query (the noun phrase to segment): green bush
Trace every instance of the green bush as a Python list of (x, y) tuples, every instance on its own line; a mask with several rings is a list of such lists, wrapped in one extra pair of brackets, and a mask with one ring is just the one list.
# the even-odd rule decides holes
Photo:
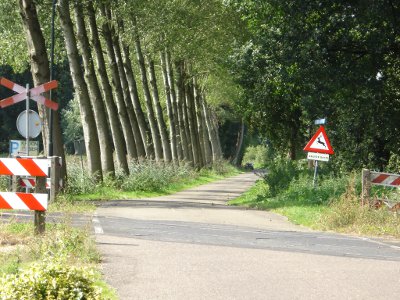
[(57, 261), (45, 261), (42, 263), (34, 263), (27, 269), (19, 273), (3, 276), (0, 281), (0, 299), (5, 300), (27, 299), (44, 300), (76, 300), (80, 299), (93, 300), (101, 299), (100, 296), (101, 290), (95, 284), (96, 276), (92, 270), (82, 267), (69, 266), (63, 262)]
[(386, 167), (386, 171), (388, 172), (395, 173), (399, 173), (400, 171), (400, 155), (392, 153), (391, 152), (390, 158)]
[(3, 192), (8, 190), (9, 178), (8, 176), (0, 176), (0, 191)]
[(349, 176), (335, 177), (329, 177), (321, 178), (315, 188), (313, 185), (313, 178), (310, 176), (300, 175), (299, 179), (293, 179), (286, 190), (282, 191), (276, 196), (275, 200), (279, 201), (283, 201), (286, 203), (291, 202), (295, 202), (301, 205), (319, 205), (323, 204), (327, 205), (331, 201), (341, 196), (345, 191), (349, 180)]
[(93, 176), (90, 176), (86, 169), (87, 168), (82, 168), (81, 163), (78, 158), (73, 157), (69, 157), (67, 165), (67, 183), (64, 190), (66, 194), (76, 195), (88, 193), (92, 193), (96, 191), (98, 187), (97, 179)]
[(293, 161), (288, 159), (282, 158), (276, 158), (270, 165), (267, 173), (264, 178), (268, 185), (269, 186), (270, 196), (274, 197), (280, 192), (289, 187), (290, 183), (295, 179), (299, 178), (300, 174), (308, 175), (310, 172), (307, 168), (306, 164), (302, 161)]

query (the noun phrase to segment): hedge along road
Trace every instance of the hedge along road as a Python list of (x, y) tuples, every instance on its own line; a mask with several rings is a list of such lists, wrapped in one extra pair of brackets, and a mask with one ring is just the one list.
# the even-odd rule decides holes
[(148, 199), (107, 202), (97, 209), (94, 221), (97, 242), (104, 259), (102, 266), (106, 279), (117, 291), (121, 299), (322, 299), (398, 299), (400, 292), (400, 248), (382, 241), (336, 234), (316, 232), (289, 223), (285, 218), (272, 213), (226, 206), (226, 201), (232, 199), (250, 187), (257, 178), (254, 174), (247, 173), (168, 196)]

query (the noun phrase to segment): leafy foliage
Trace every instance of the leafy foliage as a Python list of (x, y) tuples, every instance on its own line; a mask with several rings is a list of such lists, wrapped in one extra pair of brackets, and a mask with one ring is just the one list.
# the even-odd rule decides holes
[(65, 263), (58, 260), (48, 260), (41, 263), (34, 263), (27, 269), (19, 273), (4, 276), (1, 280), (0, 294), (0, 298), (5, 300), (20, 299), (33, 299), (42, 300), (60, 299), (71, 300), (82, 299), (93, 300), (100, 299), (100, 291), (94, 284), (96, 277), (92, 270), (82, 267), (78, 267), (70, 266)]
[(309, 174), (310, 172), (307, 167), (303, 162), (299, 162), (290, 160), (283, 158), (277, 157), (269, 167), (267, 173), (264, 178), (270, 189), (270, 196), (276, 196), (280, 192), (288, 188), (290, 184), (293, 180), (298, 179), (301, 174)]
[(67, 106), (62, 112), (62, 124), (64, 129), (63, 134), (64, 140), (66, 143), (70, 143), (74, 141), (79, 140), (83, 138), (83, 130), (80, 118), (79, 101), (75, 98), (69, 102)]
[(382, 169), (388, 160), (390, 151), (398, 154), (397, 137), (399, 114), (399, 74), (396, 67), (399, 63), (399, 25), (400, 5), (393, 1), (346, 1), (324, 2), (314, 0), (300, 1), (275, 1), (232, 0), (228, 2), (239, 11), (246, 22), (250, 35), (246, 43), (238, 47), (236, 53), (232, 58), (233, 71), (245, 91), (243, 99), (238, 105), (240, 112), (246, 116), (249, 123), (256, 128), (260, 128), (273, 143), (275, 147), (283, 152), (289, 151), (294, 159), (296, 150), (303, 146), (312, 133), (311, 122), (316, 118), (327, 117), (331, 141), (338, 154), (335, 158), (335, 164), (338, 169), (347, 170), (364, 166)]
[(242, 162), (242, 165), (245, 165), (247, 163), (252, 163), (254, 167), (254, 168), (258, 169), (259, 168), (264, 168), (268, 166), (272, 162), (273, 158), (273, 153), (271, 147), (262, 145), (257, 145), (259, 146), (250, 146), (246, 148)]

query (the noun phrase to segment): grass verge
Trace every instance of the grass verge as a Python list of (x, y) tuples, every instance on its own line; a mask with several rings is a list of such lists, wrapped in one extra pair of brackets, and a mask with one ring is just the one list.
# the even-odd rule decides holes
[[(353, 175), (347, 175), (337, 178), (327, 177), (320, 181), (317, 187), (313, 189), (312, 182), (312, 178), (306, 176), (295, 179), (290, 183), (288, 188), (279, 192), (276, 196), (271, 196), (268, 184), (262, 179), (257, 182), (251, 189), (241, 196), (231, 201), (229, 205), (240, 205), (275, 212), (285, 216), (292, 222), (296, 224), (306, 226), (316, 230), (330, 230), (339, 232), (364, 235), (385, 236), (400, 238), (400, 217), (384, 208), (377, 210), (366, 207), (361, 207), (360, 202), (360, 193), (361, 189), (358, 178)], [(377, 189), (376, 194), (382, 194), (383, 190)]]
[[(76, 228), (70, 226), (68, 219), (58, 224), (46, 224), (46, 234), (39, 236), (33, 236), (33, 224), (20, 223), (16, 220), (8, 220), (0, 223), (0, 281), (4, 283), (0, 287), (0, 299), (30, 298), (35, 299), (46, 299), (52, 295), (59, 295), (53, 299), (76, 299), (78, 291), (85, 293), (91, 290), (93, 295), (84, 299), (117, 299), (115, 292), (101, 278), (102, 276), (97, 266), (100, 261), (100, 256), (96, 249), (95, 243), (88, 229)], [(52, 278), (53, 284), (46, 284), (48, 278)], [(74, 283), (70, 286), (70, 279), (75, 278)], [(77, 284), (78, 279), (83, 282)], [(12, 282), (16, 284), (7, 284)]]
[(224, 162), (222, 162), (211, 169), (204, 169), (197, 171), (187, 165), (176, 166), (170, 163), (158, 163), (151, 161), (145, 161), (137, 163), (130, 163), (130, 175), (118, 174), (113, 178), (105, 178), (102, 182), (98, 183), (91, 179), (89, 175), (79, 169), (79, 165), (69, 164), (69, 180), (67, 189), (64, 195), (61, 195), (61, 202), (64, 203), (79, 201), (104, 200), (121, 200), (154, 197), (171, 194), (185, 189), (211, 182), (240, 173), (240, 171)]

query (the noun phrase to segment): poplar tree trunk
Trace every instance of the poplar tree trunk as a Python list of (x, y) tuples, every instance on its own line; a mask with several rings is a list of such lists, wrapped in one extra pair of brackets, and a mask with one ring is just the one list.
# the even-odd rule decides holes
[(206, 122), (209, 139), (211, 143), (212, 154), (213, 162), (220, 160), (222, 157), (222, 153), (218, 135), (218, 132), (214, 126), (212, 119), (211, 114), (209, 107), (208, 107), (205, 99), (203, 98), (202, 104), (205, 118)]
[(129, 47), (122, 41), (123, 57), (123, 61), (125, 70), (127, 77), (130, 92), (132, 101), (139, 127), (142, 139), (146, 150), (146, 154), (149, 158), (154, 155), (154, 150), (152, 146), (147, 143), (147, 134), (149, 131), (146, 121), (144, 113), (141, 106), (138, 91), (136, 80), (134, 74), (132, 67), (132, 60), (131, 62)]
[(122, 57), (119, 41), (119, 38), (113, 33), (114, 38), (113, 39), (114, 43), (113, 43), (119, 75), (121, 82), (121, 86), (123, 94), (125, 104), (130, 121), (135, 141), (137, 152), (138, 157), (144, 158), (146, 155), (145, 147), (142, 138), (138, 123), (130, 95), (129, 87), (125, 71), (123, 66)]
[(103, 174), (114, 176), (115, 172), (113, 157), (112, 146), (110, 142), (111, 138), (108, 125), (105, 109), (98, 82), (96, 76), (92, 56), (90, 50), (91, 49), (86, 30), (81, 1), (75, 1), (74, 7), (78, 41), (80, 45), (84, 66), (84, 74), (89, 91), (89, 94), (93, 108), (96, 125), (99, 141)]
[(70, 67), (71, 75), (73, 81), (74, 89), (79, 101), (84, 136), (89, 170), (91, 175), (102, 177), (102, 172), (100, 156), (100, 150), (93, 112), (90, 102), (88, 90), (85, 82), (80, 64), (78, 51), (69, 9), (69, 0), (60, 0), (58, 6), (60, 21), (64, 36), (65, 44)]
[(197, 117), (198, 129), (200, 142), (203, 156), (203, 160), (206, 165), (210, 165), (212, 162), (212, 152), (210, 146), (209, 139), (207, 131), (205, 118), (203, 109), (202, 104), (202, 97), (200, 89), (196, 83), (195, 82), (194, 88), (195, 86), (195, 101)]
[(232, 164), (237, 165), (239, 164), (239, 160), (244, 138), (245, 126), (243, 120), (241, 122), (240, 130), (238, 134), (238, 137), (236, 145), (236, 149), (234, 157), (232, 161)]
[[(37, 86), (47, 82), (50, 80), (50, 69), (46, 47), (45, 41), (38, 18), (35, 3), (33, 0), (19, 0), (20, 14), (26, 37), (27, 45), (29, 53), (31, 65), (31, 69), (34, 85)], [(61, 129), (59, 119), (59, 111), (53, 111), (53, 124), (50, 125), (53, 126), (53, 154), (62, 158), (63, 163), (61, 167), (60, 177), (64, 180), (66, 179), (66, 171), (65, 154), (62, 139)], [(46, 108), (42, 105), (38, 104), (38, 109), (42, 124), (42, 139), (45, 153), (48, 157), (49, 131), (48, 114)]]
[(155, 157), (156, 161), (163, 159), (163, 154), (162, 143), (160, 138), (160, 134), (158, 128), (157, 123), (155, 119), (154, 110), (152, 105), (152, 101), (148, 84), (146, 69), (144, 58), (141, 47), (139, 36), (136, 28), (135, 37), (135, 46), (137, 58), (140, 70), (142, 83), (147, 111), (148, 120), (149, 122), (152, 139), (154, 145), (155, 153)]
[(223, 157), (222, 149), (219, 134), (219, 129), (218, 124), (217, 117), (215, 112), (210, 110), (211, 122), (211, 124), (213, 128), (213, 133), (217, 142), (217, 149), (218, 159), (222, 159)]
[(166, 58), (166, 52), (162, 51), (160, 53), (162, 68), (163, 77), (166, 97), (167, 112), (169, 120), (170, 135), (172, 155), (172, 158), (174, 162), (178, 162), (177, 144), (176, 127), (171, 98), (171, 88), (169, 83), (168, 76)]
[[(126, 107), (124, 101), (123, 93), (120, 80), (118, 67), (116, 62), (114, 49), (111, 31), (108, 23), (104, 22), (102, 26), (102, 31), (103, 35), (106, 45), (107, 54), (109, 62), (109, 67), (111, 72), (112, 78), (112, 84), (114, 91), (115, 96), (114, 98), (116, 102), (118, 110), (118, 115), (121, 122), (123, 132), (127, 151), (130, 159), (137, 160), (137, 152), (133, 133)], [(99, 5), (103, 16), (108, 20), (110, 20), (109, 16), (103, 3)]]
[(170, 54), (167, 50), (165, 55), (166, 61), (166, 65), (168, 78), (168, 82), (170, 89), (170, 94), (173, 111), (173, 120), (175, 127), (175, 135), (176, 139), (177, 155), (179, 161), (184, 160), (183, 148), (182, 148), (180, 131), (179, 126), (178, 114), (177, 97), (175, 87), (175, 82), (174, 77), (173, 68), (171, 64), (171, 59)]
[[(183, 112), (183, 116), (184, 128), (186, 136), (186, 139), (188, 143), (189, 156), (189, 160), (192, 162), (194, 162), (193, 151), (192, 138), (190, 132), (190, 128), (188, 111), (186, 97), (187, 99), (186, 89), (184, 84), (183, 89), (183, 96), (182, 100)], [(184, 79), (185, 77), (185, 73), (183, 77)]]
[(194, 165), (196, 168), (200, 168), (203, 166), (199, 142), (199, 137), (197, 132), (197, 128), (196, 115), (194, 108), (194, 92), (193, 85), (190, 81), (186, 85), (186, 95), (187, 111), (189, 128), (190, 132), (190, 136), (192, 147)]
[(117, 109), (113, 100), (112, 88), (109, 81), (106, 69), (106, 66), (98, 31), (97, 26), (95, 13), (92, 1), (89, 1), (87, 9), (91, 34), (92, 45), (96, 55), (97, 71), (107, 110), (108, 119), (110, 123), (112, 137), (114, 145), (118, 167), (127, 175), (129, 171), (126, 154), (126, 148), (123, 133), (121, 129)]
[(178, 119), (179, 125), (179, 130), (181, 139), (181, 143), (183, 151), (184, 159), (190, 162), (192, 162), (190, 155), (189, 143), (188, 138), (186, 134), (185, 128), (184, 113), (184, 107), (185, 97), (183, 81), (182, 74), (182, 62), (176, 62), (175, 65), (176, 70), (176, 74), (177, 98), (176, 96), (177, 102)]
[(157, 122), (159, 130), (161, 137), (162, 144), (164, 156), (164, 160), (168, 162), (172, 161), (171, 147), (169, 142), (168, 135), (165, 122), (163, 115), (162, 109), (160, 103), (155, 70), (154, 61), (148, 58), (148, 68), (149, 72), (150, 84), (152, 88), (153, 99), (153, 103), (155, 108), (157, 118)]

